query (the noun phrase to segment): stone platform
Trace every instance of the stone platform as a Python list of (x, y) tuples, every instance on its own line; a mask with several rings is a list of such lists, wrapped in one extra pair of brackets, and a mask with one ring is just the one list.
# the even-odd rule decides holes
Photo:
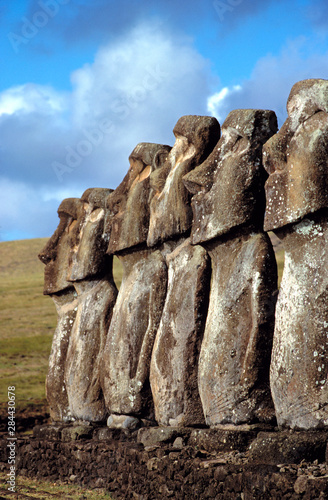
[[(161, 427), (144, 427), (138, 430), (116, 429), (77, 423), (73, 425), (56, 425), (36, 426), (33, 430), (33, 436), (20, 436), (17, 441), (17, 461), (18, 483), (20, 475), (55, 481), (59, 480), (95, 488), (105, 488), (117, 499), (202, 499), (210, 498), (221, 499), (323, 499), (328, 498), (328, 487), (327, 450), (328, 432), (293, 432), (255, 426), (241, 426), (237, 429), (232, 426), (223, 426), (215, 430), (206, 428), (201, 429)], [(6, 438), (1, 441), (1, 452), (0, 471), (7, 469)]]

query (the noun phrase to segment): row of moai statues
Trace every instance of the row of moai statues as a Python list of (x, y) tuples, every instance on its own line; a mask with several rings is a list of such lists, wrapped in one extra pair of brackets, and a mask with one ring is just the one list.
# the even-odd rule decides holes
[[(173, 147), (157, 144), (141, 143), (130, 153), (130, 169), (116, 190), (96, 188), (87, 190), (80, 199), (64, 199), (58, 210), (60, 221), (57, 229), (38, 257), (46, 264), (44, 293), (53, 297), (58, 313), (58, 323), (54, 336), (46, 385), (46, 391), (53, 421), (81, 420), (106, 423), (111, 427), (135, 427), (147, 421), (166, 426), (210, 426), (267, 423), (295, 429), (312, 429), (328, 427), (327, 351), (328, 341), (328, 275), (327, 271), (328, 153), (328, 80), (307, 80), (294, 84), (287, 103), (288, 118), (278, 133), (275, 112), (265, 110), (235, 110), (230, 113), (221, 127), (214, 117), (188, 116), (181, 117), (174, 128), (175, 142)], [(267, 231), (274, 231), (282, 241), (285, 251), (285, 264), (279, 294), (277, 288), (277, 268), (274, 252)], [(113, 254), (118, 257), (123, 267), (122, 283), (118, 292), (112, 274)]]

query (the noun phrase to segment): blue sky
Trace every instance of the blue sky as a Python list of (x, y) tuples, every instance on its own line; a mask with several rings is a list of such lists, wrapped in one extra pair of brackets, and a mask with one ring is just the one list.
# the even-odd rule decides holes
[(62, 198), (79, 196), (89, 187), (117, 187), (128, 169), (128, 156), (138, 142), (155, 142), (174, 145), (172, 130), (179, 117), (185, 114), (215, 115), (221, 123), (233, 108), (263, 108), (275, 110), (280, 127), (286, 117), (286, 101), (292, 85), (297, 81), (308, 78), (328, 78), (328, 2), (321, 0), (262, 1), (258, 0), (213, 0), (181, 2), (124, 0), (120, 2), (101, 0), (17, 0), (10, 2), (0, 1), (0, 54), (2, 65), (0, 80), (0, 184), (2, 204), (0, 215), (0, 240), (6, 240), (50, 236), (57, 224), (57, 208)]

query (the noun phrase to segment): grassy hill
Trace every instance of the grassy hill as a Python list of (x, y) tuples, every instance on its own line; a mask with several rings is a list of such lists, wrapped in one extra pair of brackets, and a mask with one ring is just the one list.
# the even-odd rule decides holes
[(0, 402), (5, 402), (7, 398), (7, 386), (16, 385), (16, 400), (19, 407), (25, 406), (28, 400), (45, 398), (44, 383), (53, 333), (56, 323), (56, 314), (54, 304), (50, 298), (43, 296), (43, 265), (36, 256), (48, 239), (42, 239), (26, 240), (0, 243), (0, 377), (2, 381), (0, 389)]
[[(16, 391), (17, 407), (23, 408), (37, 400), (45, 400), (44, 386), (53, 333), (57, 322), (55, 307), (51, 298), (42, 295), (44, 266), (37, 258), (38, 253), (43, 247), (48, 238), (8, 242), (0, 242), (0, 377), (1, 381), (0, 392), (0, 403), (5, 403), (7, 399), (7, 386), (16, 385)], [(121, 270), (117, 260), (114, 261), (114, 275), (117, 283), (121, 282)], [(283, 263), (283, 251), (279, 250), (277, 254), (279, 269), (281, 275)]]

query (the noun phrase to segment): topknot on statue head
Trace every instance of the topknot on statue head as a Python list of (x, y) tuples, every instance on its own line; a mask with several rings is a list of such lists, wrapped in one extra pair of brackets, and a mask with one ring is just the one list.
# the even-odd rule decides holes
[(151, 195), (151, 191), (149, 178), (152, 171), (163, 166), (172, 147), (166, 145), (149, 143), (140, 143), (134, 149), (129, 157), (130, 167), (126, 175), (120, 185), (107, 197), (106, 206), (106, 216), (104, 232), (108, 243), (107, 253), (112, 254), (142, 245), (146, 243), (149, 223), (149, 206)]
[(266, 209), (264, 225), (265, 231), (274, 230), (299, 221), (305, 216), (328, 206), (328, 108), (328, 80), (312, 79), (296, 83), (292, 88), (287, 103), (288, 117), (279, 132), (266, 143), (263, 150), (263, 164), (269, 175), (265, 186), (266, 194)]
[(247, 224), (262, 229), (265, 203), (264, 194), (264, 183), (267, 176), (262, 166), (262, 145), (277, 131), (277, 121), (275, 113), (269, 110), (257, 110), (247, 109), (232, 111), (228, 116), (222, 127), (222, 135), (216, 147), (204, 163), (183, 178), (184, 184), (192, 194), (193, 222), (191, 235), (193, 244), (204, 242), (223, 235), (235, 228)]

